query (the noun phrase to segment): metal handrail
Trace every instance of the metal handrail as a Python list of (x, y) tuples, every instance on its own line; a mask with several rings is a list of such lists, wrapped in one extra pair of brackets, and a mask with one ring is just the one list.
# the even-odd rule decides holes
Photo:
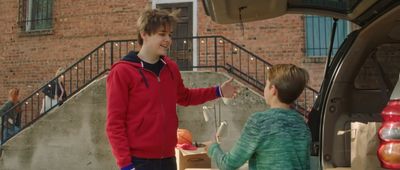
[[(13, 129), (5, 128), (5, 116), (10, 116), (16, 108), (22, 108), (20, 130), (21, 130), (31, 125), (41, 117), (59, 105), (63, 104), (63, 101), (59, 101), (52, 102), (51, 99), (46, 104), (45, 95), (42, 91), (51, 86), (52, 82), (57, 81), (63, 77), (62, 84), (63, 82), (65, 88), (64, 90), (67, 95), (66, 99), (64, 101), (67, 100), (89, 84), (108, 71), (109, 71), (112, 63), (117, 59), (113, 57), (119, 52), (122, 54), (122, 46), (127, 46), (124, 52), (135, 50), (136, 46), (128, 45), (129, 44), (136, 44), (136, 40), (122, 40), (118, 41), (106, 41), (100, 45), (83, 57), (72, 64), (63, 71), (37, 89), (27, 97), (20, 101), (2, 115), (3, 118), (1, 124), (1, 142), (2, 144), (19, 132), (13, 132)], [(114, 50), (116, 42), (120, 46), (119, 51), (115, 51)], [(6, 133), (12, 133), (6, 136), (2, 135)]]
[[(188, 37), (174, 38), (169, 55), (179, 65), (181, 70), (190, 70), (224, 72), (229, 72), (256, 89), (261, 93), (265, 85), (266, 69), (273, 65), (241, 46), (222, 36), (196, 36), (194, 37)], [(66, 100), (70, 98), (75, 94), (102, 75), (109, 71), (113, 63), (119, 60), (129, 52), (140, 50), (136, 40), (126, 39), (128, 40), (110, 40), (101, 44), (91, 51), (86, 55), (69, 66), (62, 72), (40, 87), (27, 97), (19, 102), (9, 110), (4, 113), (3, 118), (13, 112), (10, 112), (18, 107), (22, 108), (21, 129), (28, 127), (44, 115), (62, 103), (63, 101), (56, 101), (56, 103), (50, 103), (50, 107), (46, 107), (45, 94), (41, 92), (53, 82), (63, 78), (62, 83), (64, 84), (67, 95)], [(314, 102), (317, 91), (307, 86), (301, 97), (294, 104), (294, 108), (304, 113)], [(2, 144), (19, 132), (14, 132), (8, 136), (3, 136), (4, 133), (1, 134)], [(10, 132), (4, 125), (6, 120), (2, 119), (1, 132)]]

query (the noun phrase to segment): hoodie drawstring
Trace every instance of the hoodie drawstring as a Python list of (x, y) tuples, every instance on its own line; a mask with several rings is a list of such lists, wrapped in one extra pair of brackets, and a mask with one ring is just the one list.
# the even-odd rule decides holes
[(171, 78), (172, 78), (173, 81), (174, 79), (174, 78), (173, 74), (171, 70), (167, 64), (164, 60), (165, 59), (161, 58), (160, 59), (164, 64), (165, 68), (166, 66), (168, 70), (169, 70)]
[(145, 84), (148, 89), (149, 87), (149, 85), (147, 80), (143, 73), (141, 68), (137, 68), (141, 76), (142, 77)]

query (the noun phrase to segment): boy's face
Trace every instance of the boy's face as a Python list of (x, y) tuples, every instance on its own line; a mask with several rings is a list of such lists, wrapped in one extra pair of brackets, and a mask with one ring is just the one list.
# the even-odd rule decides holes
[(153, 54), (158, 56), (161, 55), (166, 55), (169, 48), (172, 42), (171, 38), (172, 34), (172, 30), (171, 27), (167, 26), (161, 26), (155, 33), (151, 35), (147, 34), (146, 33), (142, 34), (143, 40), (143, 47), (150, 49), (155, 52)]

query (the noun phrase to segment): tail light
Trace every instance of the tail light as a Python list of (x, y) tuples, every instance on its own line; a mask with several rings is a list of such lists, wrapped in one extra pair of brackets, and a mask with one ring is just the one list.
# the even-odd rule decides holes
[(394, 169), (400, 169), (400, 78), (396, 85), (394, 89), (390, 100), (387, 105), (383, 110), (381, 114), (383, 119), (382, 125), (379, 131), (380, 145), (378, 149), (377, 154), (383, 168)]
[(382, 113), (383, 121), (382, 125), (379, 131), (379, 137), (381, 141), (380, 145), (378, 149), (378, 157), (381, 162), (381, 166), (385, 168), (396, 169), (400, 169), (400, 100), (394, 100), (389, 102), (385, 108)]

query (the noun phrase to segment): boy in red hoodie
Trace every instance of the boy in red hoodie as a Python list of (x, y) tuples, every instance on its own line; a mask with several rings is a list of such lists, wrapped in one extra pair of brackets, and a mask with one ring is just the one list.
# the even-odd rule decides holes
[(171, 43), (172, 30), (177, 21), (177, 14), (179, 13), (174, 11), (170, 13), (164, 10), (153, 9), (144, 11), (139, 18), (137, 23), (139, 32), (138, 37), (138, 42), (142, 47), (138, 53), (131, 52), (120, 61), (114, 64), (107, 79), (107, 113), (106, 132), (118, 165), (123, 170), (133, 169), (138, 170), (176, 170), (176, 165), (174, 149), (176, 145), (177, 141), (176, 135), (178, 126), (178, 118), (176, 112), (176, 104), (185, 106), (202, 104), (206, 102), (223, 96), (229, 98), (235, 97), (238, 87), (231, 85), (232, 79), (225, 82), (220, 86), (205, 88), (188, 89), (184, 85), (177, 64), (168, 57), (166, 55)]

